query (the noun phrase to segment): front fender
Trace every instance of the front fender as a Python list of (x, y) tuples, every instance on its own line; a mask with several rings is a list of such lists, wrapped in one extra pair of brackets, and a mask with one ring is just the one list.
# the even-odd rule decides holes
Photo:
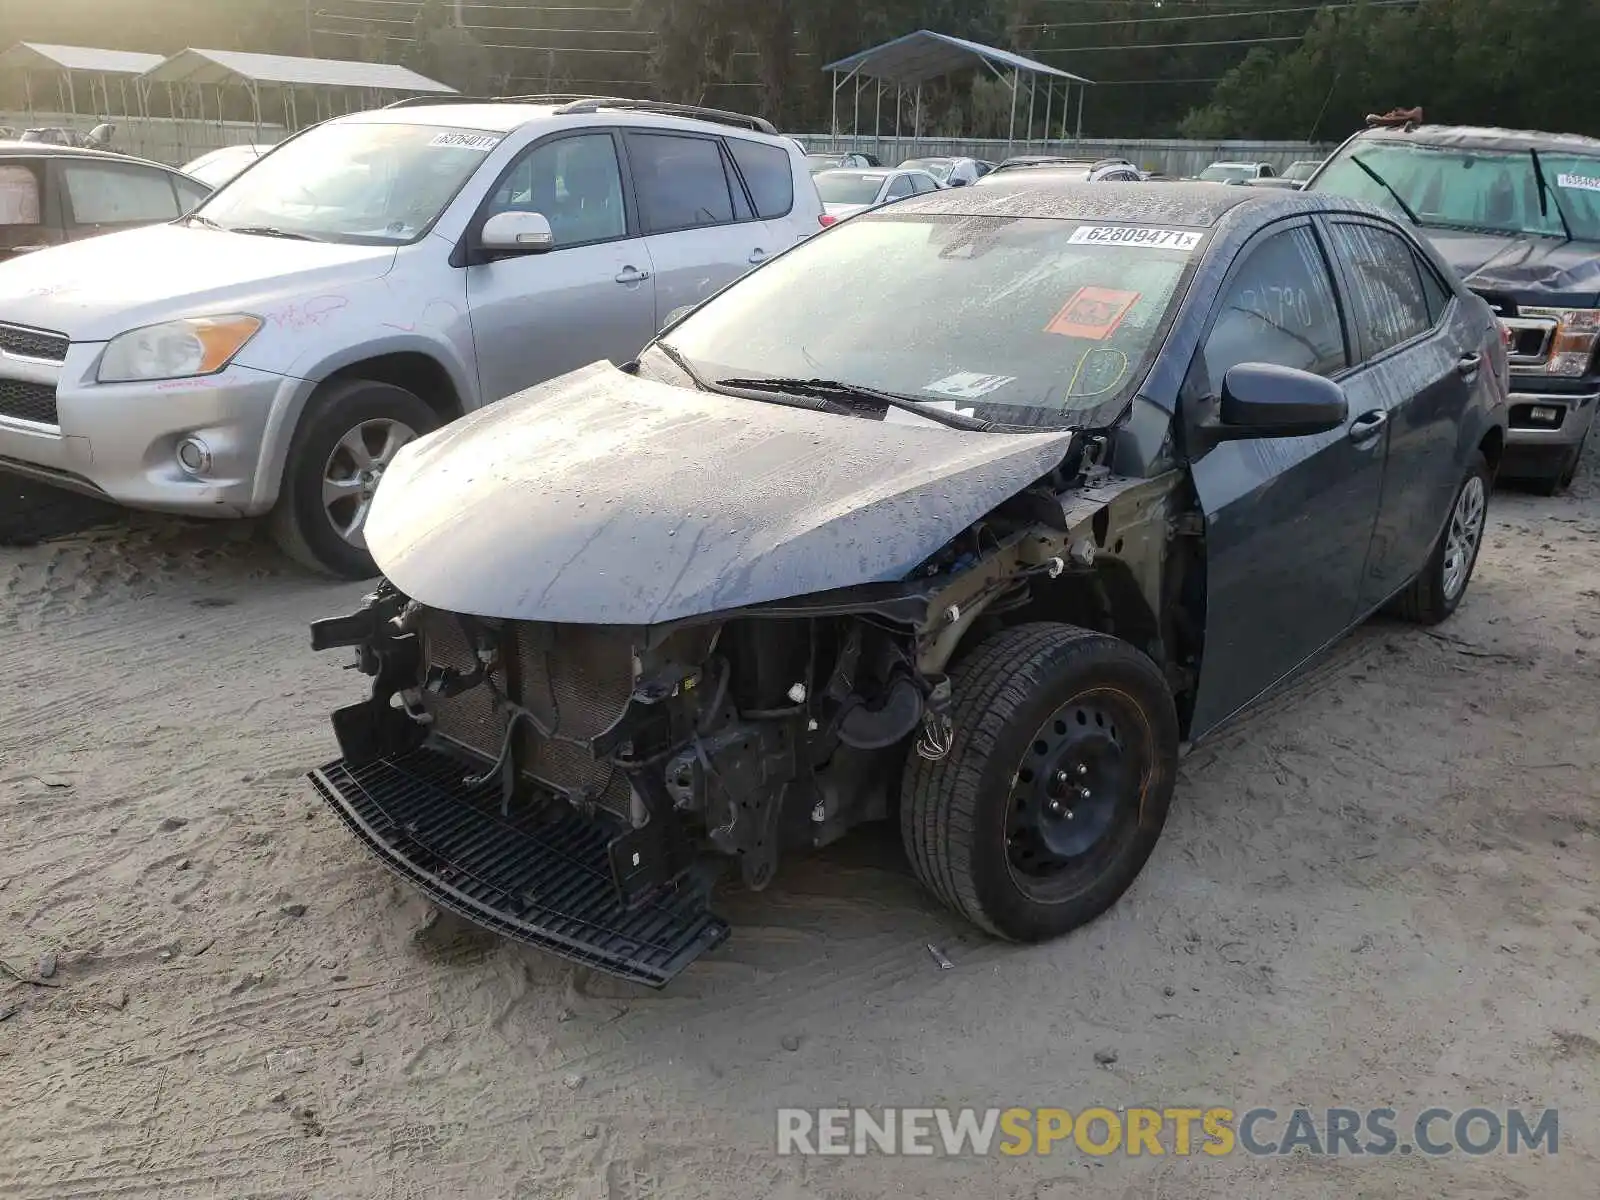
[(297, 363), (292, 386), (282, 390), (267, 424), (257, 468), (252, 507), (264, 513), (276, 503), (295, 430), (309, 401), (323, 381), (340, 372), (359, 374), (359, 364), (393, 354), (408, 353), (423, 354), (438, 363), (449, 377), (465, 411), (471, 411), (480, 405), (478, 379), (472, 352), (470, 329), (463, 309), (450, 328), (385, 329), (342, 345), (318, 347), (320, 352)]

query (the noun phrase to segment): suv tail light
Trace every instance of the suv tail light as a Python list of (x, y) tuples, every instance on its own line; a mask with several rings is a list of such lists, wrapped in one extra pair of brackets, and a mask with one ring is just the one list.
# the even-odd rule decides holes
[(839, 219), (835, 216), (825, 212), (818, 215), (818, 222), (821, 227), (826, 228), (835, 224)]

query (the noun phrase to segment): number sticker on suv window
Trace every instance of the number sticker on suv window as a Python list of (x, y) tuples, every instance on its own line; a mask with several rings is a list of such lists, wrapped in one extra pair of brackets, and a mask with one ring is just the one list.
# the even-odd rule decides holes
[(1199, 243), (1203, 235), (1195, 231), (1128, 226), (1080, 226), (1069, 236), (1069, 244), (1112, 245), (1157, 249), (1192, 251)]
[(442, 132), (435, 136), (429, 145), (467, 149), (482, 152), (491, 151), (502, 139), (497, 135), (461, 133), (457, 132)]

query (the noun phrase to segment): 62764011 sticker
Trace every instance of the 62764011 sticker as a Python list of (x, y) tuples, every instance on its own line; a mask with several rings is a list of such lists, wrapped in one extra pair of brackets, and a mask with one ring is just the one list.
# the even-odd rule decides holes
[(440, 132), (431, 141), (429, 146), (467, 149), (482, 152), (489, 152), (502, 140), (499, 135), (456, 132)]
[(1076, 228), (1068, 239), (1069, 244), (1123, 246), (1139, 248), (1191, 251), (1198, 245), (1203, 235), (1199, 231), (1132, 226), (1086, 226)]
[(1044, 328), (1044, 332), (1090, 340), (1103, 340), (1111, 335), (1140, 298), (1141, 293), (1091, 286), (1080, 288)]

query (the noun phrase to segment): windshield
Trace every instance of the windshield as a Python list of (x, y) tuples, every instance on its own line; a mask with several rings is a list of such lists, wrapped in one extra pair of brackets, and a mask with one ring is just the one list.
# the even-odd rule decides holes
[(1540, 189), (1532, 155), (1524, 150), (1488, 151), (1373, 140), (1357, 141), (1338, 153), (1315, 183), (1314, 190), (1369, 201), (1404, 216), (1401, 205), (1371, 174), (1388, 184), (1424, 226), (1468, 228), (1515, 234), (1537, 234), (1564, 237), (1563, 212), (1576, 239), (1600, 241), (1600, 158), (1543, 150), (1538, 157), (1551, 194), (1546, 197), (1546, 212), (1540, 213)]
[(946, 182), (956, 164), (955, 160), (947, 159), (931, 158), (909, 160), (901, 164), (902, 168), (909, 169), (918, 169), (926, 172), (941, 182)]
[(1257, 172), (1253, 166), (1238, 164), (1212, 164), (1201, 171), (1198, 177), (1202, 181), (1225, 182), (1240, 181), (1254, 177)]
[(795, 377), (832, 379), (957, 407), (982, 419), (1044, 428), (1103, 424), (1121, 411), (1149, 367), (1201, 238), (1200, 232), (1086, 224), (1056, 219), (882, 212), (843, 223), (751, 274), (695, 311), (664, 339), (706, 379)]
[(887, 176), (882, 173), (861, 173), (840, 171), (819, 175), (816, 179), (818, 193), (825, 204), (870, 204), (874, 202)]
[(401, 244), (422, 236), (502, 137), (498, 133), (420, 125), (336, 122), (317, 127), (283, 145), (201, 206), (196, 214), (225, 228), (265, 227), (325, 240), (372, 244)]

